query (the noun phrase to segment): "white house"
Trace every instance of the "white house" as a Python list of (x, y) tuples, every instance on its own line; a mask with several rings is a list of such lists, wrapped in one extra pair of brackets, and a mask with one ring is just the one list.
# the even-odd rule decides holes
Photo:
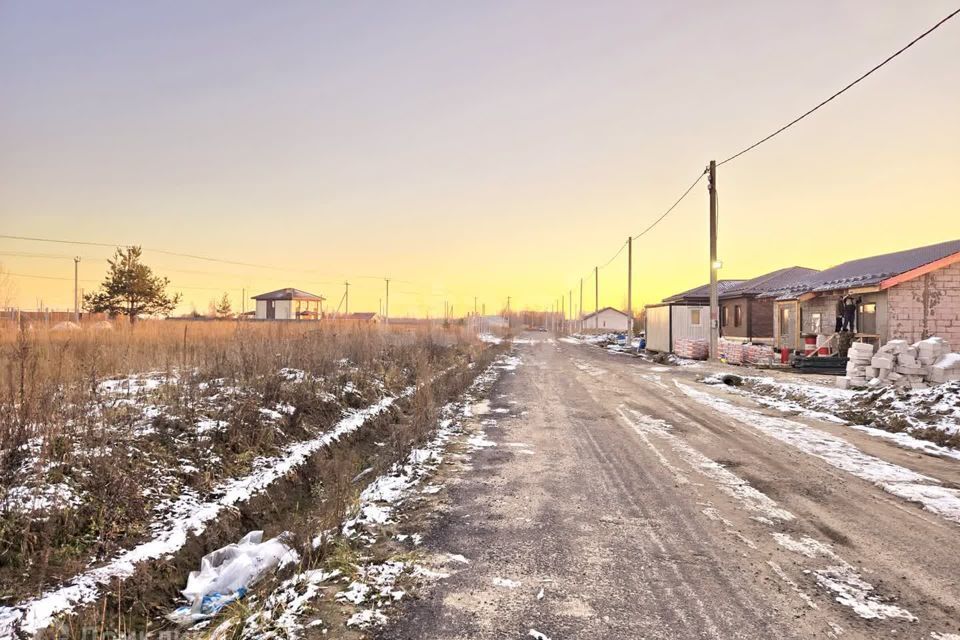
[(293, 288), (286, 288), (262, 294), (252, 297), (256, 301), (255, 318), (263, 320), (300, 320), (319, 319), (322, 315), (322, 304), (325, 299), (324, 297)]
[(625, 313), (611, 307), (606, 307), (596, 312), (584, 316), (583, 321), (583, 331), (597, 330), (613, 332), (626, 332), (629, 328), (629, 316)]

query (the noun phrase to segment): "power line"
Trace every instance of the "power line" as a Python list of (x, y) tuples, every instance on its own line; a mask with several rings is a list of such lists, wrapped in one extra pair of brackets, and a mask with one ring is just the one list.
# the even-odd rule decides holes
[(704, 170), (679, 198), (676, 202), (672, 205), (658, 218), (649, 226), (641, 232), (633, 237), (634, 240), (638, 239), (650, 231), (655, 227), (680, 204), (693, 189), (702, 179), (707, 172)]
[(759, 146), (802, 120), (841, 95), (874, 73), (913, 46), (959, 13), (960, 9), (957, 9), (938, 22), (926, 31), (919, 35), (906, 45), (828, 98), (790, 122), (758, 141), (737, 153), (718, 163), (717, 166), (721, 166)]

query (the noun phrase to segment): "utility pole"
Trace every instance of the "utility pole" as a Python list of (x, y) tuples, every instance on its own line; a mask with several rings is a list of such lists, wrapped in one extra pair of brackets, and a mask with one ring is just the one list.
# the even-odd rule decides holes
[(632, 237), (628, 237), (628, 260), (627, 305), (628, 327), (628, 347), (631, 346), (634, 335), (632, 308)]
[(246, 299), (245, 294), (245, 288), (242, 288), (241, 299), (241, 318), (242, 320), (245, 316), (245, 303)]
[(717, 258), (717, 197), (716, 172), (716, 162), (711, 160), (708, 167), (709, 210), (710, 276), (710, 344), (709, 356), (711, 360), (716, 360), (718, 356), (719, 328), (718, 274), (719, 265)]
[(598, 267), (595, 267), (595, 329), (599, 329), (599, 319), (598, 315), (599, 309), (599, 288)]
[(507, 296), (506, 314), (507, 318), (506, 317), (508, 324), (508, 330), (511, 326), (510, 316), (510, 312), (511, 296)]
[(479, 333), (479, 320), (477, 312), (477, 298), (478, 297), (474, 296), (474, 305), (473, 320), (475, 324), (477, 330)]
[(583, 278), (580, 278), (580, 333), (583, 333)]
[(562, 333), (566, 319), (566, 315), (565, 302), (561, 294), (560, 299), (560, 332)]
[(350, 283), (347, 281), (344, 282), (345, 288), (344, 300), (345, 302), (345, 315), (349, 317), (349, 289)]
[(390, 278), (384, 278), (387, 283), (387, 301), (383, 308), (383, 324), (390, 324)]
[(75, 272), (74, 275), (74, 290), (75, 322), (79, 324), (80, 319), (79, 304), (78, 270), (78, 266), (81, 259), (78, 255), (74, 259)]
[[(573, 326), (574, 315), (573, 311), (572, 298), (572, 288), (568, 293), (568, 302), (570, 318), (570, 325)], [(569, 333), (569, 327), (568, 330)]]

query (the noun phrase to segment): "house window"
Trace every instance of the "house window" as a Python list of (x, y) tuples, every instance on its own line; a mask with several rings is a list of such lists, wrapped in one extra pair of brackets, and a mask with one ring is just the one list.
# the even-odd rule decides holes
[(811, 313), (811, 329), (812, 333), (818, 334), (822, 333), (822, 313)]
[(701, 309), (690, 309), (690, 324), (694, 326), (701, 326)]
[(742, 323), (742, 307), (739, 305), (734, 305), (734, 327), (740, 327)]
[(876, 303), (861, 303), (858, 308), (859, 314), (859, 318), (857, 324), (857, 331), (861, 334), (877, 334), (876, 313)]
[(722, 308), (721, 321), (721, 326), (726, 327), (729, 323), (728, 313), (729, 309), (725, 304)]

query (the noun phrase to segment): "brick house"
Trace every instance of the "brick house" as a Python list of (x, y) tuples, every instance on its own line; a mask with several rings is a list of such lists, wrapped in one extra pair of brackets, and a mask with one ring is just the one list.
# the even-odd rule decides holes
[(783, 290), (761, 294), (774, 300), (774, 340), (777, 347), (800, 350), (804, 338), (819, 336), (821, 341), (836, 333), (836, 304), (847, 293), (857, 298), (855, 336), (865, 341), (883, 344), (892, 339), (903, 339), (912, 342), (932, 336), (941, 336), (955, 346), (960, 345), (960, 239), (919, 248), (850, 261), (815, 274)]

